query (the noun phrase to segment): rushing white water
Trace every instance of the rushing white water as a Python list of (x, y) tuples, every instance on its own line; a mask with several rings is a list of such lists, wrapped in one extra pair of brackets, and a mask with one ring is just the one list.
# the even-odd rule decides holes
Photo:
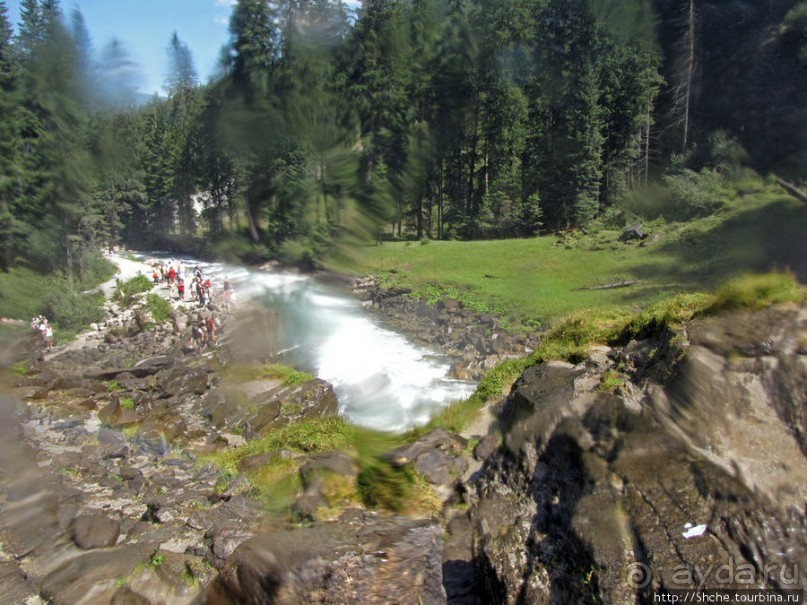
[[(340, 411), (351, 420), (364, 426), (384, 430), (398, 430), (424, 422), (440, 408), (454, 401), (469, 396), (475, 387), (474, 383), (446, 378), (451, 361), (439, 353), (414, 344), (401, 335), (383, 327), (362, 308), (359, 301), (309, 277), (293, 274), (250, 270), (220, 263), (209, 263), (186, 257), (172, 257), (183, 260), (188, 275), (197, 264), (219, 287), (225, 274), (234, 285), (238, 304), (251, 300), (260, 302), (277, 314), (280, 327), (276, 334), (265, 336), (277, 341), (278, 350), (284, 352), (287, 363), (312, 372), (333, 385), (340, 402)], [(150, 254), (140, 258), (169, 258), (168, 254)]]

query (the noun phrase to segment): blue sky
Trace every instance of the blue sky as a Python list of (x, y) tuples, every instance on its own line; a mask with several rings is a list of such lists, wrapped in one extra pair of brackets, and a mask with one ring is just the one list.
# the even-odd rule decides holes
[[(61, 7), (68, 18), (74, 8), (78, 8), (83, 15), (92, 39), (94, 50), (99, 51), (115, 37), (122, 42), (131, 59), (140, 66), (141, 73), (137, 83), (140, 91), (147, 94), (160, 93), (167, 68), (167, 47), (174, 31), (190, 49), (201, 81), (205, 82), (215, 71), (221, 48), (227, 43), (229, 17), (235, 0), (61, 0)], [(16, 27), (19, 21), (19, 0), (7, 0), (10, 21)]]

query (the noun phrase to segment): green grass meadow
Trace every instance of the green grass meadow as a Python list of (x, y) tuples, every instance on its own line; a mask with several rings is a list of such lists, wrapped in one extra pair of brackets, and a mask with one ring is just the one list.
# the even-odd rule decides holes
[[(415, 296), (434, 302), (447, 295), (459, 299), (471, 310), (501, 314), (507, 327), (516, 330), (541, 329), (571, 312), (597, 307), (617, 307), (636, 312), (680, 292), (713, 291), (722, 283), (740, 273), (791, 270), (802, 283), (807, 275), (807, 259), (803, 253), (807, 221), (807, 208), (774, 186), (755, 180), (756, 188), (750, 192), (734, 189), (730, 202), (715, 215), (686, 222), (667, 222), (662, 218), (642, 222), (648, 237), (644, 242), (619, 242), (620, 229), (595, 228), (590, 231), (523, 239), (466, 242), (460, 241), (395, 242), (362, 246), (354, 257), (352, 271), (380, 274), (387, 285), (411, 288)], [(635, 284), (623, 288), (591, 289), (598, 286), (636, 280)]]

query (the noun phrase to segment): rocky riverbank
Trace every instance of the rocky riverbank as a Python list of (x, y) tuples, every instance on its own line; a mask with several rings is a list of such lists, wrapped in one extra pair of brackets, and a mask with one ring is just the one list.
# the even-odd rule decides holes
[[(155, 322), (141, 297), (128, 309), (109, 301), (108, 320), (75, 341), (44, 352), (32, 336), (28, 352), (12, 368), (10, 397), (3, 399), (3, 427), (8, 433), (2, 451), (3, 469), (11, 469), (0, 482), (0, 575), (9, 589), (0, 602), (117, 603), (267, 602), (270, 593), (281, 602), (299, 602), (304, 596), (317, 602), (443, 602), (441, 527), (437, 518), (403, 518), (353, 505), (340, 514), (321, 517), (320, 508), (331, 505), (323, 476), (342, 476), (356, 484), (358, 470), (349, 457), (339, 452), (311, 455), (281, 451), (300, 472), (303, 489), (285, 516), (268, 515), (241, 472), (237, 477), (210, 463), (206, 455), (238, 446), (300, 420), (337, 415), (338, 403), (330, 385), (314, 378), (288, 385), (278, 379), (244, 376), (244, 369), (272, 360), (272, 344), (255, 338), (255, 325), (272, 326), (275, 318), (260, 308), (244, 307), (231, 316), (213, 302), (203, 307), (177, 301), (170, 321)], [(454, 501), (466, 442), (445, 434), (433, 434), (415, 449), (390, 453), (392, 464), (415, 464), (446, 502)], [(189, 330), (212, 314), (220, 324), (218, 343), (198, 353)], [(238, 467), (246, 473), (271, 462), (271, 456), (252, 456)]]
[(464, 380), (479, 380), (491, 368), (504, 359), (525, 356), (534, 350), (538, 343), (537, 336), (511, 334), (499, 326), (499, 317), (489, 313), (476, 313), (464, 308), (461, 302), (450, 298), (444, 298), (433, 306), (411, 297), (406, 289), (384, 289), (376, 276), (366, 276), (353, 281), (351, 288), (353, 293), (361, 299), (365, 308), (376, 315), (393, 329), (405, 334), (415, 342), (441, 351), (456, 360), (450, 371), (452, 377)]
[[(156, 324), (139, 304), (127, 311), (110, 302), (110, 322), (82, 340), (46, 355), (37, 349), (15, 368), (11, 397), (2, 398), (0, 506), (0, 603), (489, 603), (652, 603), (651, 590), (678, 588), (804, 588), (807, 567), (805, 405), (807, 381), (807, 310), (795, 306), (700, 320), (648, 340), (594, 350), (578, 365), (554, 362), (528, 368), (505, 400), (495, 403), (492, 430), (461, 436), (435, 431), (383, 455), (388, 465), (415, 470), (432, 494), (430, 512), (405, 517), (334, 499), (333, 485), (361, 483), (355, 457), (343, 452), (258, 454), (241, 459), (238, 476), (208, 462), (207, 454), (226, 451), (303, 419), (334, 416), (338, 405), (329, 384), (313, 379), (289, 386), (274, 378), (233, 378), (233, 370), (271, 359), (271, 346), (251, 338), (256, 324), (272, 326), (272, 315), (253, 307), (230, 316), (215, 305), (178, 304), (171, 320)], [(526, 353), (536, 343), (507, 336), (492, 317), (475, 316), (448, 299), (432, 309), (366, 279), (355, 286), (369, 310), (427, 344), (453, 352), (468, 372), (479, 372), (499, 358)], [(301, 488), (285, 515), (269, 515), (244, 474), (272, 463), (280, 455), (299, 471)], [(222, 321), (219, 343), (199, 354), (190, 343), (189, 328), (211, 312)]]

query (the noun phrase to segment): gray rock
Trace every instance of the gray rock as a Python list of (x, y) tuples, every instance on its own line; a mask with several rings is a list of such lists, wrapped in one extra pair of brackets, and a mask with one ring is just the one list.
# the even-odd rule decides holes
[(625, 242), (628, 241), (642, 240), (646, 238), (647, 234), (643, 230), (642, 224), (632, 224), (634, 225), (627, 226), (619, 236), (619, 241)]
[(495, 434), (489, 434), (481, 439), (474, 448), (473, 455), (476, 460), (484, 460), (490, 457), (499, 445), (500, 437)]
[(385, 603), (445, 603), (445, 592), (442, 584), (441, 545), (442, 531), (438, 526), (422, 521), (399, 519), (377, 520), (370, 516), (360, 516), (340, 523), (324, 524), (292, 531), (281, 531), (260, 535), (242, 544), (225, 565), (206, 596), (208, 601), (228, 605), (247, 603), (273, 603), (280, 605), (303, 603), (331, 604), (352, 603), (380, 604)]
[(191, 393), (199, 395), (204, 394), (208, 387), (208, 375), (206, 371), (202, 369), (191, 368), (178, 364), (171, 367), (165, 368), (159, 371), (156, 375), (156, 386), (160, 390), (167, 396), (180, 395)]
[(116, 542), (120, 534), (120, 525), (118, 521), (109, 518), (99, 513), (80, 514), (73, 522), (72, 538), (76, 545), (85, 550), (113, 546)]
[(1, 598), (7, 603), (12, 604), (32, 602), (39, 595), (35, 588), (27, 583), (25, 575), (16, 562), (12, 561), (0, 561), (0, 585), (3, 593)]
[(358, 474), (358, 468), (353, 460), (348, 456), (340, 452), (327, 452), (312, 456), (307, 462), (300, 467), (299, 473), (305, 488), (310, 487), (315, 481), (317, 476), (327, 473), (355, 478)]
[[(715, 574), (688, 576), (675, 570), (702, 569), (705, 561), (716, 566), (746, 563), (749, 569), (793, 569), (802, 565), (807, 547), (807, 521), (802, 513), (807, 496), (807, 463), (803, 441), (803, 404), (794, 403), (793, 392), (807, 393), (807, 368), (797, 353), (807, 320), (795, 311), (770, 310), (754, 314), (702, 319), (688, 324), (686, 334), (666, 333), (660, 342), (636, 341), (619, 353), (632, 387), (611, 394), (598, 389), (602, 373), (609, 364), (541, 364), (526, 370), (505, 402), (499, 418), (505, 442), (483, 463), (470, 513), (474, 528), (474, 550), (488, 602), (599, 602), (632, 604), (642, 599), (639, 588), (740, 588), (738, 575), (720, 581)], [(755, 573), (750, 580), (755, 588), (783, 588), (782, 579)], [(807, 578), (793, 573), (791, 588), (804, 588)], [(739, 352), (756, 356), (753, 363), (743, 361)], [(644, 572), (640, 586), (635, 583), (637, 570)]]

